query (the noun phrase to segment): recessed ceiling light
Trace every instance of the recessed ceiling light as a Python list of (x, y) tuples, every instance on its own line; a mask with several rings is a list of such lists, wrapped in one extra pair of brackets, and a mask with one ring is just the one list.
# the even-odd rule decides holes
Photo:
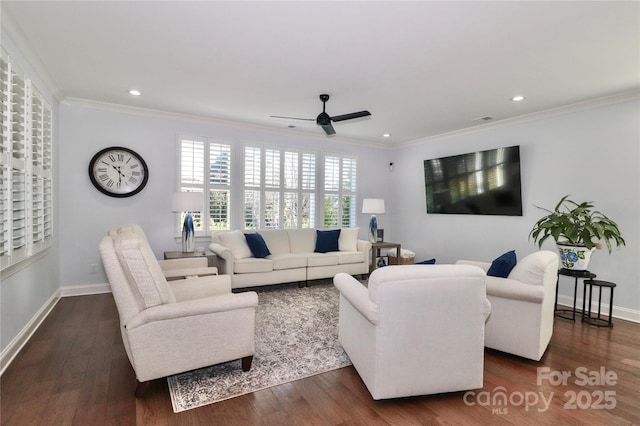
[(521, 101), (525, 99), (525, 97), (521, 95), (518, 95), (513, 97), (512, 96), (511, 101), (517, 102)]
[(387, 138), (391, 136), (392, 135), (388, 133), (384, 133), (386, 134), (383, 134), (383, 137)]
[(141, 94), (141, 92), (137, 90), (133, 89), (129, 91), (129, 94), (133, 96), (140, 96)]

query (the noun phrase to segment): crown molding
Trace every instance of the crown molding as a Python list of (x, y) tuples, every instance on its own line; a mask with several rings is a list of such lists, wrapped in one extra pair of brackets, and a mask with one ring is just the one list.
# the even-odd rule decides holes
[(611, 95), (540, 111), (510, 118), (482, 124), (467, 128), (406, 142), (395, 144), (393, 148), (398, 149), (409, 146), (419, 145), (448, 138), (477, 133), (487, 130), (500, 128), (539, 120), (584, 110), (602, 107), (635, 100), (640, 100), (640, 89), (634, 89), (632, 90), (618, 93)]
[[(326, 142), (326, 137), (297, 130), (282, 130), (266, 126), (216, 118), (212, 117), (194, 115), (125, 105), (72, 97), (65, 97), (60, 104), (75, 107), (80, 107), (104, 110), (113, 112), (160, 118), (172, 120), (188, 121), (198, 123), (216, 125), (237, 129), (248, 129), (256, 131), (275, 133), (290, 136), (294, 133), (307, 138), (315, 139), (319, 141)], [(371, 148), (387, 149), (391, 150), (395, 148), (387, 144), (374, 141), (364, 141), (336, 136), (332, 136), (329, 141)]]

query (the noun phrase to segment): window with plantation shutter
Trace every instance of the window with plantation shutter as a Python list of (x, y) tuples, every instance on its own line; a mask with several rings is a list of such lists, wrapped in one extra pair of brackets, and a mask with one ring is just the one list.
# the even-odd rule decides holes
[[(191, 212), (194, 220), (194, 227), (196, 234), (202, 236), (207, 235), (214, 230), (231, 230), (231, 145), (227, 142), (205, 137), (194, 137), (182, 135), (179, 138), (179, 174), (180, 178), (179, 185), (181, 191), (202, 193), (204, 210), (200, 212)], [(180, 233), (185, 212), (182, 212), (176, 224), (176, 236)]]
[(336, 155), (325, 155), (324, 160), (324, 192), (323, 215), (323, 226), (327, 228), (336, 227), (352, 227), (356, 226), (356, 219), (357, 209), (356, 205), (357, 177), (357, 159), (352, 157), (348, 157)]
[[(179, 136), (179, 184), (182, 191), (201, 193), (206, 203), (206, 212), (192, 212), (196, 235), (208, 235), (211, 230), (243, 229), (248, 230), (272, 229), (356, 227), (357, 158), (351, 156), (324, 154), (286, 147), (246, 144), (232, 149), (232, 143), (213, 138), (203, 137)], [(235, 187), (242, 189), (236, 192), (232, 191), (232, 176), (243, 182), (235, 182)], [(180, 233), (182, 218), (176, 221), (176, 236)], [(231, 174), (232, 164), (243, 169)], [(232, 160), (232, 150), (237, 157)], [(232, 220), (240, 222), (234, 226)]]
[(316, 154), (283, 148), (256, 146), (245, 146), (244, 151), (244, 229), (268, 229), (309, 228), (314, 227), (316, 186)]
[(0, 138), (0, 269), (5, 269), (31, 257), (51, 246), (53, 233), (52, 204), (52, 112), (51, 107), (31, 81), (11, 61), (4, 48), (0, 57)]

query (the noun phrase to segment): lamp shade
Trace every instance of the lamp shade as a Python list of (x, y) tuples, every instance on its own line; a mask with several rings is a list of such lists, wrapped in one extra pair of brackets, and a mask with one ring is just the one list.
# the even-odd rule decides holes
[(172, 211), (177, 212), (182, 212), (199, 211), (203, 210), (204, 206), (203, 201), (203, 194), (196, 192), (174, 192), (172, 200)]
[(363, 199), (362, 213), (369, 214), (384, 214), (385, 210), (384, 199)]

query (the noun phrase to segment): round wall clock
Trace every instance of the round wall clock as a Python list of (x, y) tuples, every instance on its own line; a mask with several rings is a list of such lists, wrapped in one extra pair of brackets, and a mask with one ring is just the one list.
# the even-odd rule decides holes
[(116, 197), (127, 197), (132, 196), (140, 192), (145, 186), (148, 180), (148, 168), (145, 162), (141, 156), (132, 150), (122, 147), (110, 147), (101, 150), (94, 155), (89, 164), (88, 171), (90, 179), (94, 186), (101, 192), (109, 196)]

